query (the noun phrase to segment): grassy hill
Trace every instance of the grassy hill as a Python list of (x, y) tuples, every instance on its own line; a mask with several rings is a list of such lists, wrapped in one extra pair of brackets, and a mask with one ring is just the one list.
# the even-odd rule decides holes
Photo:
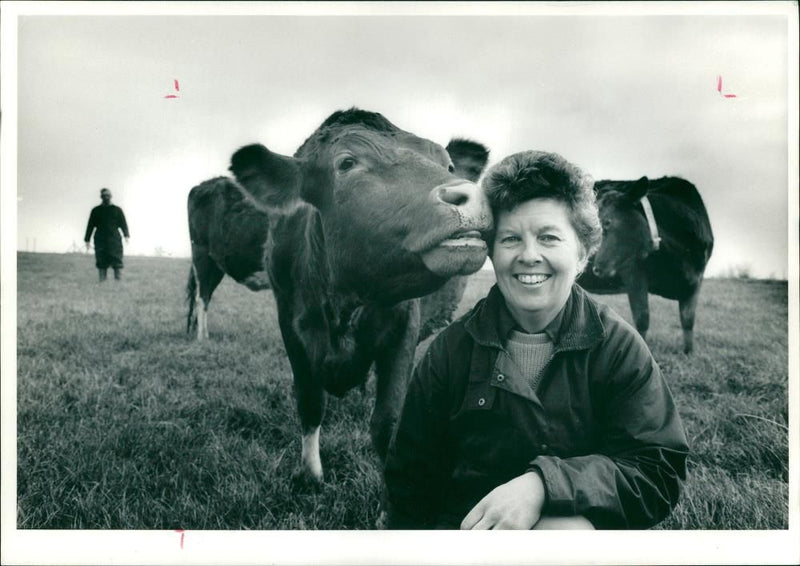
[[(199, 344), (186, 334), (184, 291), (190, 264), (188, 259), (127, 257), (124, 281), (98, 284), (91, 255), (18, 254), (17, 355), (17, 436), (18, 528), (49, 529), (372, 529), (379, 510), (380, 472), (370, 446), (367, 423), (372, 405), (372, 382), (341, 400), (330, 399), (323, 427), (321, 449), (327, 484), (318, 493), (292, 494), (289, 477), (300, 456), (299, 426), (292, 395), (291, 374), (278, 329), (272, 292), (254, 293), (226, 278), (215, 294), (210, 313), (210, 342)], [(788, 525), (788, 290), (786, 281), (717, 279), (705, 282), (698, 309), (694, 355), (683, 355), (677, 303), (651, 296), (651, 330), (647, 338), (674, 394), (692, 446), (686, 490), (677, 511), (659, 527), (667, 529), (785, 529)], [(459, 312), (465, 312), (493, 284), (492, 272), (481, 272), (472, 279)], [(630, 320), (626, 296), (598, 296)]]

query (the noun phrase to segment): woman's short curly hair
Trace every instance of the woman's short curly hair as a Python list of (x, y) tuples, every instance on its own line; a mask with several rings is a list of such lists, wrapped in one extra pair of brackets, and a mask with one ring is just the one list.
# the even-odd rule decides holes
[[(538, 198), (551, 198), (565, 203), (569, 210), (569, 218), (587, 257), (596, 251), (600, 244), (602, 235), (592, 178), (558, 154), (539, 151), (525, 151), (510, 155), (488, 170), (482, 184), (495, 217), (501, 212), (508, 212), (525, 202)], [(493, 247), (494, 234), (492, 234), (489, 249)]]

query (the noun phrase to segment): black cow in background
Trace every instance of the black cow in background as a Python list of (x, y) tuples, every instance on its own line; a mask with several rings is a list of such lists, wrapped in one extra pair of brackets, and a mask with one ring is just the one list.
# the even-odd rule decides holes
[(627, 293), (636, 328), (644, 338), (649, 327), (648, 293), (678, 301), (683, 336), (684, 352), (689, 353), (693, 350), (693, 331), (697, 304), (705, 269), (713, 248), (713, 235), (707, 212), (699, 193), (692, 183), (677, 177), (664, 177), (653, 180), (643, 177), (636, 181), (596, 181), (595, 187), (603, 230), (602, 244), (577, 282), (591, 292), (602, 294)]
[[(264, 249), (268, 233), (268, 215), (245, 197), (230, 178), (219, 177), (203, 182), (191, 190), (188, 199), (188, 218), (190, 239), (192, 247), (192, 262), (186, 290), (188, 303), (187, 332), (196, 329), (198, 340), (208, 339), (208, 309), (213, 293), (225, 275), (254, 291), (270, 289)], [(456, 277), (446, 283), (446, 287), (438, 293), (424, 297), (421, 306), (424, 324), (420, 340), (430, 336), (435, 330), (448, 324), (463, 295), (468, 278)], [(488, 163), (489, 151), (482, 143), (463, 138), (453, 138), (445, 148), (450, 156), (456, 176), (476, 183)]]
[(225, 274), (254, 291), (268, 289), (270, 285), (263, 258), (263, 249), (268, 230), (268, 219), (266, 214), (252, 205), (228, 177), (219, 177), (204, 182), (191, 190), (188, 199), (189, 230), (192, 249), (192, 262), (187, 285), (187, 297), (189, 308), (187, 318), (187, 332), (196, 327), (198, 340), (208, 339), (207, 312), (212, 295)]
[(449, 154), (455, 168), (454, 174), (459, 177), (477, 183), (488, 162), (489, 150), (481, 143), (471, 140), (463, 138), (453, 138), (448, 144), (445, 149)]

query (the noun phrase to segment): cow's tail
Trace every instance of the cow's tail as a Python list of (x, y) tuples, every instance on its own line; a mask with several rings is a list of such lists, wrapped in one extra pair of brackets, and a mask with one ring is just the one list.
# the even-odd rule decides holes
[(186, 288), (186, 299), (188, 304), (187, 325), (187, 333), (190, 333), (197, 324), (197, 320), (194, 311), (196, 306), (197, 286), (197, 282), (194, 267), (192, 264), (189, 271), (189, 275)]

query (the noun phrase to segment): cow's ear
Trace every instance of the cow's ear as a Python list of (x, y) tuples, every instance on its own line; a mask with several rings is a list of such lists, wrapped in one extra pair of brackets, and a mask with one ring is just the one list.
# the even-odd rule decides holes
[(631, 200), (635, 201), (639, 200), (646, 195), (649, 187), (649, 179), (645, 176), (635, 181), (630, 189), (629, 194)]
[(230, 169), (243, 190), (258, 206), (269, 209), (275, 209), (291, 207), (300, 201), (300, 188), (302, 184), (302, 171), (299, 161), (293, 158), (273, 153), (261, 144), (253, 144), (241, 148), (232, 155)]

